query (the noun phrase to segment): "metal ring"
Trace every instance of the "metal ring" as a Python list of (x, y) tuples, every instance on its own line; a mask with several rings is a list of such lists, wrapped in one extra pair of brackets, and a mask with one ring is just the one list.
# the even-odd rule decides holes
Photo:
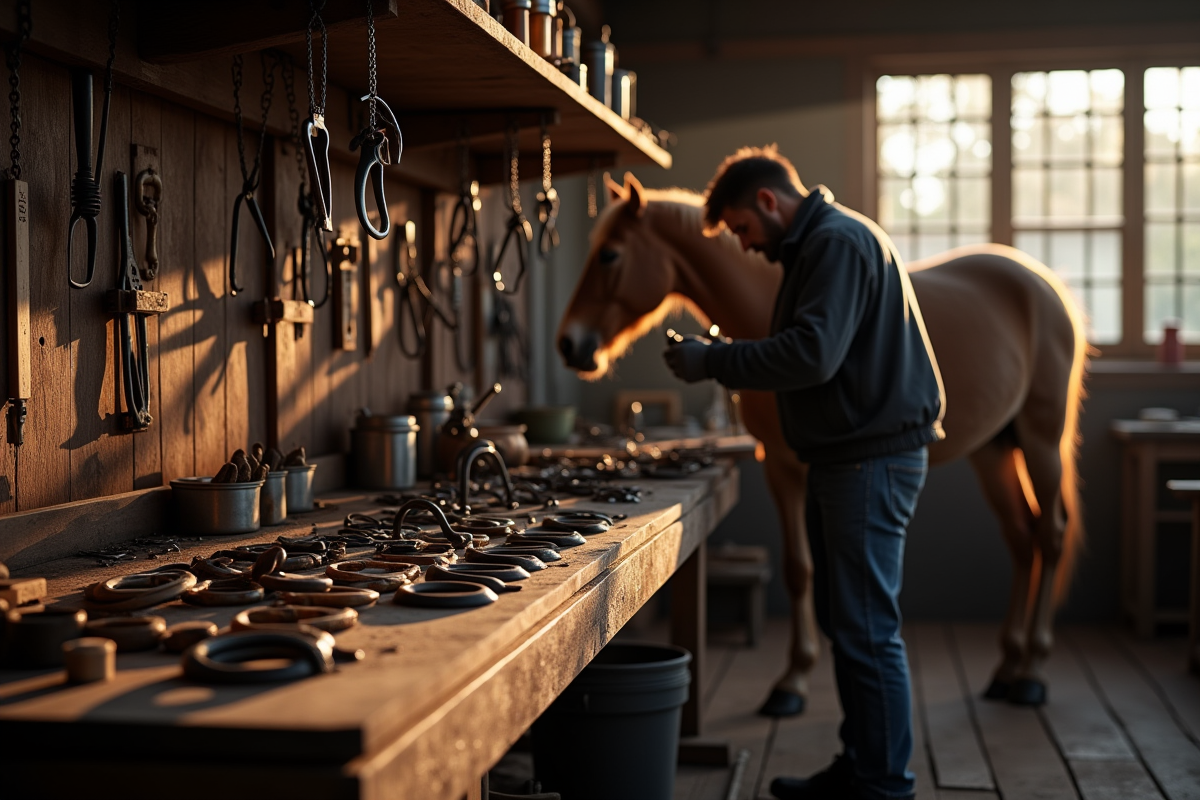
[(555, 531), (561, 531), (576, 532), (582, 534), (594, 534), (607, 532), (613, 524), (613, 519), (607, 515), (598, 512), (578, 511), (572, 511), (545, 517), (542, 522), (542, 527)]
[(301, 623), (325, 631), (332, 632), (344, 630), (354, 626), (358, 619), (358, 612), (346, 606), (333, 612), (316, 606), (261, 606), (239, 612), (231, 620), (231, 629), (236, 631), (254, 629), (261, 624), (290, 624)]
[(202, 620), (194, 620), (176, 624), (168, 628), (161, 642), (164, 651), (170, 653), (182, 653), (197, 642), (217, 635), (218, 629), (216, 624)]
[(323, 576), (306, 576), (287, 573), (280, 573), (272, 575), (260, 575), (259, 582), (264, 588), (273, 591), (323, 592), (329, 590), (333, 584), (332, 580)]
[(204, 606), (227, 606), (248, 605), (261, 601), (265, 594), (263, 586), (247, 578), (234, 578), (221, 581), (206, 581), (183, 593), (181, 598), (186, 604)]
[(106, 610), (123, 611), (143, 609), (176, 599), (185, 591), (195, 586), (197, 579), (192, 573), (185, 571), (166, 571), (154, 573), (139, 573), (106, 580), (87, 586), (84, 597)]
[(507, 583), (524, 580), (530, 578), (530, 573), (520, 566), (504, 564), (458, 563), (459, 564), (441, 565), (441, 570), (454, 574), (460, 573), (481, 574), (491, 576)]
[(562, 548), (568, 548), (586, 544), (586, 540), (579, 532), (559, 532), (536, 528), (530, 528), (522, 532), (510, 534), (507, 538), (505, 543), (510, 544), (526, 542), (547, 542)]
[[(293, 680), (333, 671), (333, 639), (313, 639), (300, 632), (264, 631), (246, 631), (222, 635), (196, 643), (185, 655), (183, 661), (183, 674), (190, 679), (206, 683), (259, 683)], [(288, 658), (286, 666), (248, 666), (247, 662)]]
[(380, 595), (378, 591), (356, 587), (334, 586), (329, 592), (279, 592), (279, 599), (290, 605), (347, 608), (369, 607), (377, 601)]
[(504, 545), (498, 545), (487, 550), (488, 553), (521, 555), (536, 557), (547, 563), (559, 561), (563, 558), (554, 547), (538, 546)]
[(118, 617), (89, 620), (83, 628), (86, 635), (110, 639), (116, 642), (118, 652), (133, 652), (155, 648), (166, 631), (166, 620), (158, 616), (143, 616), (141, 617)]
[(470, 608), (491, 604), (499, 598), (489, 587), (469, 583), (446, 581), (413, 584), (400, 587), (393, 598), (393, 604), (427, 608)]
[(274, 545), (261, 552), (251, 570), (251, 575), (255, 580), (266, 574), (271, 574), (282, 570), (284, 564), (288, 559), (288, 553), (282, 546)]
[(368, 582), (388, 577), (402, 577), (410, 581), (420, 574), (420, 567), (409, 562), (371, 561), (349, 561), (327, 565), (326, 570), (326, 576), (337, 581), (352, 583)]

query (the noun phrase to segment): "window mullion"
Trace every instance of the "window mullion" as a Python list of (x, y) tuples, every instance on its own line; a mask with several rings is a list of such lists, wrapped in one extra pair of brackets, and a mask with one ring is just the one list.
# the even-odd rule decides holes
[(1145, 227), (1144, 194), (1144, 65), (1125, 65), (1123, 181), (1122, 313), (1122, 350), (1128, 352), (1147, 351), (1144, 342), (1144, 233)]
[(996, 68), (989, 71), (992, 89), (991, 129), (992, 138), (991, 197), (991, 241), (1012, 246), (1013, 240), (1012, 211), (1012, 136), (1011, 127), (1012, 69)]

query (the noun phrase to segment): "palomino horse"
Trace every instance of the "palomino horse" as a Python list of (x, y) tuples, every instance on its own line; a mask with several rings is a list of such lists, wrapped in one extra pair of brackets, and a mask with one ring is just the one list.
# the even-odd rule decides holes
[[(1043, 668), (1053, 642), (1053, 611), (1069, 583), (1073, 559), (1083, 534), (1076, 483), (1076, 450), (1087, 348), (1081, 315), (1054, 272), (1012, 248), (993, 245), (960, 249), (907, 267), (947, 391), (945, 439), (928, 447), (933, 465), (968, 456), (1000, 525), (1014, 564), (1009, 606), (1000, 634), (1002, 656), (986, 696), (1029, 706), (1045, 702)], [(567, 365), (591, 379), (601, 377), (632, 342), (658, 325), (668, 313), (681, 307), (735, 339), (765, 338), (783, 271), (757, 254), (745, 252), (729, 232), (707, 237), (702, 230), (702, 196), (679, 190), (647, 191), (629, 174), (624, 187), (610, 182), (612, 201), (595, 227), (587, 265), (559, 328), (559, 349)], [(802, 712), (818, 647), (811, 590), (812, 570), (804, 520), (807, 468), (784, 442), (772, 393), (743, 391), (743, 423), (761, 443), (766, 477), (783, 526), (786, 581), (791, 601), (792, 635), (787, 669), (760, 713), (782, 715)]]

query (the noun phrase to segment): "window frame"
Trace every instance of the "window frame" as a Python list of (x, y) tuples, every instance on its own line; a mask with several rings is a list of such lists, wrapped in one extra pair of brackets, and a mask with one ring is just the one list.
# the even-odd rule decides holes
[[(955, 74), (988, 74), (992, 82), (992, 107), (991, 234), (993, 242), (1012, 246), (1014, 233), (1012, 222), (1012, 163), (1011, 126), (1012, 79), (1015, 73), (1072, 69), (1087, 70), (1109, 68), (1121, 69), (1125, 75), (1122, 211), (1121, 342), (1094, 346), (1093, 358), (1153, 360), (1158, 346), (1144, 342), (1144, 217), (1144, 76), (1146, 68), (1200, 66), (1200, 47), (1152, 46), (1136, 47), (1074, 47), (1056, 53), (1040, 49), (968, 53), (958, 52), (880, 55), (860, 62), (850, 83), (862, 88), (860, 98), (862, 155), (860, 180), (863, 212), (874, 220), (878, 213), (878, 170), (877, 155), (876, 82), (882, 75)], [(1185, 346), (1185, 357), (1200, 358), (1200, 341)]]

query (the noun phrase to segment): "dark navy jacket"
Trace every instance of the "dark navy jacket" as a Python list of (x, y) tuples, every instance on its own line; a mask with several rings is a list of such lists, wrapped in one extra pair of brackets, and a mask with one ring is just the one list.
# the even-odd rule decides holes
[(872, 223), (834, 204), (825, 187), (817, 187), (802, 201), (779, 250), (784, 272), (768, 339), (712, 345), (705, 359), (709, 375), (728, 387), (775, 391), (785, 438), (804, 462), (842, 463), (915, 449), (942, 438), (943, 390), (912, 287), (886, 235)]

